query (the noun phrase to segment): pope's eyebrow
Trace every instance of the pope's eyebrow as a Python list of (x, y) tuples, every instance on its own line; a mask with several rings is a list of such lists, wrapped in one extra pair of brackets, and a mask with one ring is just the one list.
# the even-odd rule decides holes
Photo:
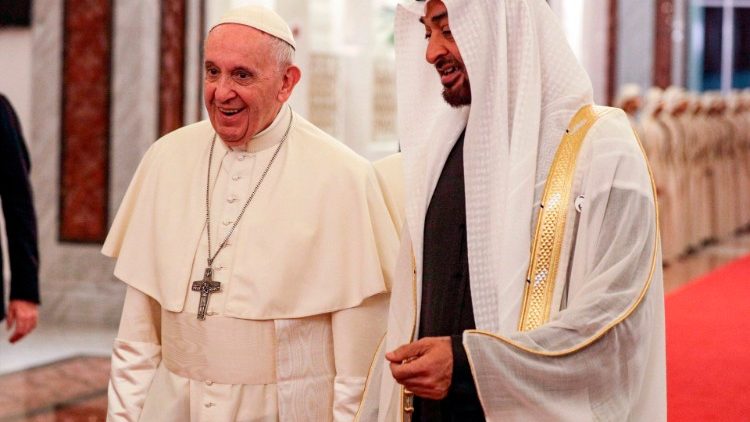
[[(447, 17), (447, 12), (443, 12), (430, 18), (431, 22), (433, 23), (437, 23), (443, 19)], [(419, 22), (424, 25), (425, 23), (425, 17), (419, 17)]]

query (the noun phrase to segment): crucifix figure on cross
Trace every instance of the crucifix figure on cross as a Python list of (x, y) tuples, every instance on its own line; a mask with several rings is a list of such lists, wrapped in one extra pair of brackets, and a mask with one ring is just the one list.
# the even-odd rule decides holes
[(215, 281), (212, 280), (212, 267), (206, 267), (203, 279), (192, 283), (192, 290), (200, 293), (200, 298), (197, 317), (198, 320), (205, 320), (208, 300), (210, 295), (213, 293), (219, 292), (221, 288), (221, 282)]

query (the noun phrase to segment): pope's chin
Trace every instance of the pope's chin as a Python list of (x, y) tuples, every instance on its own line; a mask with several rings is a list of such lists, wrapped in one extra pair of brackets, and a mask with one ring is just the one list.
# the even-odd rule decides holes
[(244, 145), (246, 142), (245, 136), (246, 128), (241, 125), (236, 123), (232, 124), (227, 124), (222, 117), (224, 117), (220, 115), (213, 119), (212, 120), (212, 125), (218, 136), (227, 146), (234, 147), (238, 147)]

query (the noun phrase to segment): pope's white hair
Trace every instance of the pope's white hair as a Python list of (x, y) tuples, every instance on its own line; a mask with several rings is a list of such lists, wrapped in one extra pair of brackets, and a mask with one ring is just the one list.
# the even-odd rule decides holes
[(295, 49), (285, 41), (266, 33), (263, 33), (268, 40), (272, 55), (273, 55), (279, 69), (283, 70), (286, 66), (294, 64)]

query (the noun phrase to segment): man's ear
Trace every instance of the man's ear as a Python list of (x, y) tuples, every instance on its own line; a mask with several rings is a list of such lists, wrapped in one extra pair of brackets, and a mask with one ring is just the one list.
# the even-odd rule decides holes
[(282, 76), (283, 84), (277, 96), (278, 100), (283, 103), (286, 102), (291, 95), (294, 88), (301, 78), (301, 70), (297, 66), (293, 65), (288, 65)]

